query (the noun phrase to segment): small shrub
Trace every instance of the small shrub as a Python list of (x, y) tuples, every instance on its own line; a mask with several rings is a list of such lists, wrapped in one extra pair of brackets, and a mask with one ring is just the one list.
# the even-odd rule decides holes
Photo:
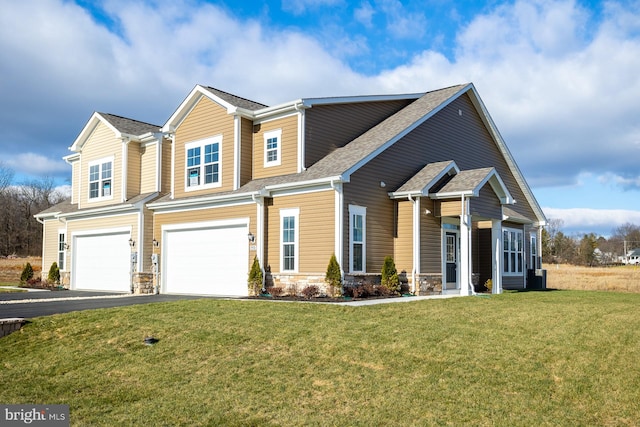
[(253, 295), (259, 295), (262, 288), (263, 280), (263, 274), (257, 257), (254, 257), (253, 263), (251, 269), (249, 273), (248, 282), (249, 292)]
[(293, 297), (297, 297), (299, 293), (297, 283), (292, 283), (287, 287), (286, 294)]
[(284, 290), (283, 289), (282, 287), (275, 287), (275, 286), (268, 288), (268, 290), (267, 290), (270, 295), (274, 297), (278, 297), (282, 295)]
[(34, 274), (33, 268), (29, 262), (27, 262), (22, 271), (20, 281), (22, 284), (26, 283), (31, 279), (33, 278)]
[(301, 293), (306, 299), (310, 299), (315, 297), (319, 294), (319, 290), (318, 286), (314, 285), (309, 285), (305, 287), (304, 287)]
[(394, 262), (392, 256), (386, 256), (383, 265), (381, 273), (381, 284), (387, 288), (392, 294), (398, 293), (400, 290), (400, 284), (397, 270)]
[(47, 282), (52, 283), (50, 284), (55, 284), (59, 283), (60, 279), (60, 272), (58, 267), (57, 262), (53, 262), (49, 270), (47, 278)]
[(330, 287), (332, 291), (334, 296), (338, 296), (342, 294), (342, 278), (340, 266), (335, 255), (336, 254), (332, 254), (327, 269), (325, 277), (325, 281)]

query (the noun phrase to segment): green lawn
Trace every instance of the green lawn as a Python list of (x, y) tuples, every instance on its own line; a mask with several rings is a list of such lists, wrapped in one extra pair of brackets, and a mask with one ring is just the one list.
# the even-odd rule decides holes
[[(6, 287), (15, 287), (19, 286), (19, 283), (0, 282), (0, 293), (22, 292), (26, 292), (26, 290), (16, 289), (9, 289)], [(1, 311), (0, 314), (1, 316)]]
[[(557, 291), (553, 292), (508, 293), (488, 298), (472, 297), (359, 307), (253, 301), (225, 301), (208, 299), (81, 312), (35, 319), (20, 331), (0, 340), (0, 403), (70, 404), (72, 425), (322, 425), (369, 426), (454, 425), (554, 426), (637, 425), (640, 419), (640, 294)], [(145, 346), (142, 339), (151, 334), (160, 340), (153, 346)]]

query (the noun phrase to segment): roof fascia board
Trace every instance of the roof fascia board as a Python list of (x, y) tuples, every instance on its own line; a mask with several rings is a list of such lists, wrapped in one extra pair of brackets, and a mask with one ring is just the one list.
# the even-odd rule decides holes
[(89, 120), (73, 143), (68, 149), (74, 152), (79, 152), (89, 137), (98, 125), (101, 122), (107, 126), (116, 136), (118, 138), (122, 138), (123, 136), (119, 130), (112, 125), (101, 115), (95, 111)]
[(469, 90), (472, 85), (468, 84), (428, 113), (423, 116), (405, 129), (382, 145), (377, 149), (370, 153), (363, 159), (358, 162), (342, 174), (342, 178), (344, 181), (348, 181), (351, 175), (363, 166), (376, 157), (392, 145), (414, 130), (419, 126), (439, 112)]
[(208, 196), (179, 200), (181, 199), (176, 199), (164, 202), (155, 202), (147, 205), (148, 208), (155, 211), (169, 210), (178, 208), (193, 207), (212, 207), (218, 204), (227, 202), (252, 201), (255, 196), (264, 196), (264, 194), (258, 191), (254, 192), (237, 193), (217, 196)]
[(277, 191), (286, 189), (290, 189), (316, 186), (322, 184), (329, 184), (332, 186), (338, 183), (344, 182), (340, 176), (335, 176), (331, 177), (328, 177), (298, 182), (265, 186), (265, 190), (270, 191)]
[(80, 153), (76, 153), (78, 152), (65, 156), (62, 158), (66, 163), (71, 165), (74, 162), (78, 161), (80, 158)]
[(246, 110), (238, 108), (212, 93), (201, 85), (196, 85), (179, 106), (163, 126), (161, 130), (166, 133), (174, 132), (203, 96), (220, 105), (227, 110), (228, 114), (235, 114), (238, 110), (246, 111)]
[(411, 99), (416, 100), (426, 93), (410, 93), (408, 94), (375, 95), (350, 96), (344, 97), (311, 98), (306, 98), (299, 100), (306, 108), (310, 108), (316, 105), (324, 105), (341, 104), (370, 102), (391, 101)]
[(474, 85), (469, 83), (471, 97), (472, 102), (480, 114), (481, 118), (501, 151), (509, 167), (516, 178), (516, 180), (527, 200), (538, 218), (540, 226), (546, 224), (546, 217), (531, 190), (511, 153), (479, 95)]
[(445, 168), (439, 173), (419, 191), (390, 192), (389, 194), (390, 198), (395, 199), (410, 197), (419, 197), (417, 196), (425, 197), (429, 196), (428, 190), (439, 181), (446, 175), (451, 175), (451, 170), (455, 171), (453, 175), (459, 174), (460, 170), (454, 160), (452, 160), (449, 166)]
[(130, 212), (132, 213), (140, 211), (148, 201), (158, 196), (158, 192), (150, 194), (144, 198), (134, 203), (130, 203), (112, 206), (100, 207), (96, 208), (65, 213), (58, 213), (55, 217), (62, 218), (75, 218), (93, 216), (116, 213), (125, 213)]

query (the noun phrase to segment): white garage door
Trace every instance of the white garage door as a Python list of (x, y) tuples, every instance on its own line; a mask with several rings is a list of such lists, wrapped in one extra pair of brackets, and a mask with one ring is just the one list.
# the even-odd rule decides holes
[(165, 230), (163, 242), (163, 261), (164, 293), (186, 294), (244, 296), (248, 295), (247, 284), (248, 264), (248, 242), (247, 237), (248, 229), (246, 224), (174, 230)]
[(73, 264), (72, 281), (72, 289), (89, 290), (130, 292), (130, 259), (129, 232), (120, 232), (107, 234), (74, 236), (73, 249), (75, 255)]

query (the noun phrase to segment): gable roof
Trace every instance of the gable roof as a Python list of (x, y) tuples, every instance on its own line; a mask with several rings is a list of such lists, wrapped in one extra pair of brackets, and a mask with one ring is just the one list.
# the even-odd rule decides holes
[(219, 98), (225, 101), (230, 105), (252, 111), (253, 111), (268, 107), (266, 105), (253, 101), (223, 91), (218, 89), (207, 86), (203, 86), (203, 88)]
[(159, 132), (160, 126), (124, 117), (106, 113), (94, 112), (85, 126), (68, 150), (76, 152), (80, 150), (99, 123), (103, 123), (114, 133), (116, 138), (126, 138), (137, 139), (143, 134)]
[(452, 175), (460, 172), (459, 168), (453, 160), (438, 162), (428, 164), (399, 188), (389, 195), (393, 198), (422, 195), (427, 196), (431, 188), (446, 175), (450, 174)]

